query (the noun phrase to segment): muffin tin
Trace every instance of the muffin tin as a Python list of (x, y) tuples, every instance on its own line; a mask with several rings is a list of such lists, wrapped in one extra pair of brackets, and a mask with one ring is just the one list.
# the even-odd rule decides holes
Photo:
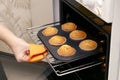
[[(100, 43), (96, 41), (98, 45), (96, 49), (91, 51), (85, 51), (79, 48), (79, 43), (83, 40), (72, 40), (69, 36), (70, 32), (66, 32), (61, 29), (61, 25), (57, 25), (53, 27), (56, 27), (58, 29), (58, 33), (55, 35), (60, 35), (66, 37), (67, 40), (65, 44), (67, 44), (71, 46), (76, 49), (76, 54), (72, 56), (68, 57), (59, 56), (57, 52), (58, 48), (62, 45), (58, 46), (49, 45), (51, 44), (48, 42), (49, 40), (52, 36), (44, 36), (42, 33), (42, 32), (45, 28), (41, 30), (38, 32), (38, 36), (45, 46), (55, 59), (65, 62), (69, 62), (74, 61), (79, 59), (83, 59), (89, 57), (93, 55), (99, 54), (100, 52), (100, 50), (102, 46), (98, 44), (100, 44)], [(94, 40), (94, 39), (91, 35), (90, 37), (87, 33), (87, 37), (84, 39), (90, 39)]]

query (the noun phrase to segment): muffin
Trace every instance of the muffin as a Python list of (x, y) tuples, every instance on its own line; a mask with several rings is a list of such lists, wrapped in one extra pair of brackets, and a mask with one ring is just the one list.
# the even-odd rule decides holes
[(112, 29), (111, 25), (106, 25), (102, 27), (104, 28), (103, 29), (107, 31), (109, 33), (111, 33), (111, 27)]
[(56, 35), (54, 36), (49, 39), (49, 43), (52, 45), (56, 45), (55, 46), (64, 44), (66, 42), (66, 38), (64, 36)]
[(86, 38), (87, 36), (87, 35), (84, 31), (80, 30), (76, 30), (72, 31), (69, 35), (69, 37), (73, 40), (82, 40)]
[(81, 41), (79, 45), (80, 49), (87, 51), (91, 51), (96, 49), (97, 48), (97, 44), (96, 41), (89, 39)]
[(43, 35), (46, 36), (51, 36), (57, 34), (58, 30), (57, 28), (53, 27), (50, 26), (50, 27), (45, 28), (42, 32)]
[(61, 27), (63, 31), (69, 32), (74, 30), (78, 27), (77, 26), (75, 23), (71, 22), (69, 22), (62, 24), (62, 26)]
[(69, 45), (65, 44), (60, 47), (59, 48), (57, 51), (58, 55), (65, 57), (69, 57), (75, 55), (76, 51), (74, 48)]
[(94, 22), (99, 25), (104, 25), (104, 23), (101, 19), (97, 18), (94, 18), (93, 21)]

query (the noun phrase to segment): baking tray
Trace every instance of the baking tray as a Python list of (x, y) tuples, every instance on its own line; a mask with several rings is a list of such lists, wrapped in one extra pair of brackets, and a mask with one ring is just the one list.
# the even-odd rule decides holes
[[(60, 35), (66, 37), (67, 40), (65, 44), (67, 44), (75, 48), (76, 50), (76, 54), (72, 56), (68, 57), (59, 56), (57, 52), (57, 51), (60, 46), (56, 46), (50, 45), (48, 41), (52, 36), (44, 36), (42, 33), (42, 31), (46, 28), (41, 29), (38, 33), (39, 34), (37, 34), (39, 38), (43, 43), (48, 50), (49, 50), (50, 54), (52, 54), (53, 57), (58, 60), (65, 62), (69, 62), (74, 61), (79, 59), (83, 59), (89, 57), (93, 55), (99, 54), (100, 53), (100, 49), (103, 47), (101, 46), (99, 41), (96, 41), (98, 45), (96, 49), (92, 51), (87, 51), (81, 50), (79, 47), (79, 43), (83, 40), (76, 41), (69, 38), (69, 33), (71, 32), (66, 32), (61, 29), (61, 25), (55, 25), (54, 27), (55, 27), (58, 29), (58, 33), (55, 35)], [(87, 34), (87, 38), (84, 39), (93, 39), (93, 40), (95, 39), (91, 36)], [(80, 30), (80, 27), (79, 28)]]

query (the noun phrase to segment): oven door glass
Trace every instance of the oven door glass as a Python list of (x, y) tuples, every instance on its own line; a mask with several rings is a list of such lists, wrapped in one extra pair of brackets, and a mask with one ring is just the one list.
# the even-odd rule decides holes
[[(106, 21), (107, 23), (111, 23), (113, 19), (113, 13), (114, 7), (113, 9), (114, 4), (113, 6), (114, 1), (112, 0), (75, 0), (81, 4), (89, 10), (99, 17)], [(111, 11), (112, 11), (112, 12), (111, 13)]]

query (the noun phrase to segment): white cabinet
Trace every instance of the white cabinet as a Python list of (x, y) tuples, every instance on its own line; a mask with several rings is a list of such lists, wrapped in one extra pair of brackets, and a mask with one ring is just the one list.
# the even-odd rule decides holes
[(52, 22), (53, 20), (53, 0), (30, 0), (31, 2), (31, 6), (32, 20), (32, 25), (34, 26), (38, 25), (41, 25)]

